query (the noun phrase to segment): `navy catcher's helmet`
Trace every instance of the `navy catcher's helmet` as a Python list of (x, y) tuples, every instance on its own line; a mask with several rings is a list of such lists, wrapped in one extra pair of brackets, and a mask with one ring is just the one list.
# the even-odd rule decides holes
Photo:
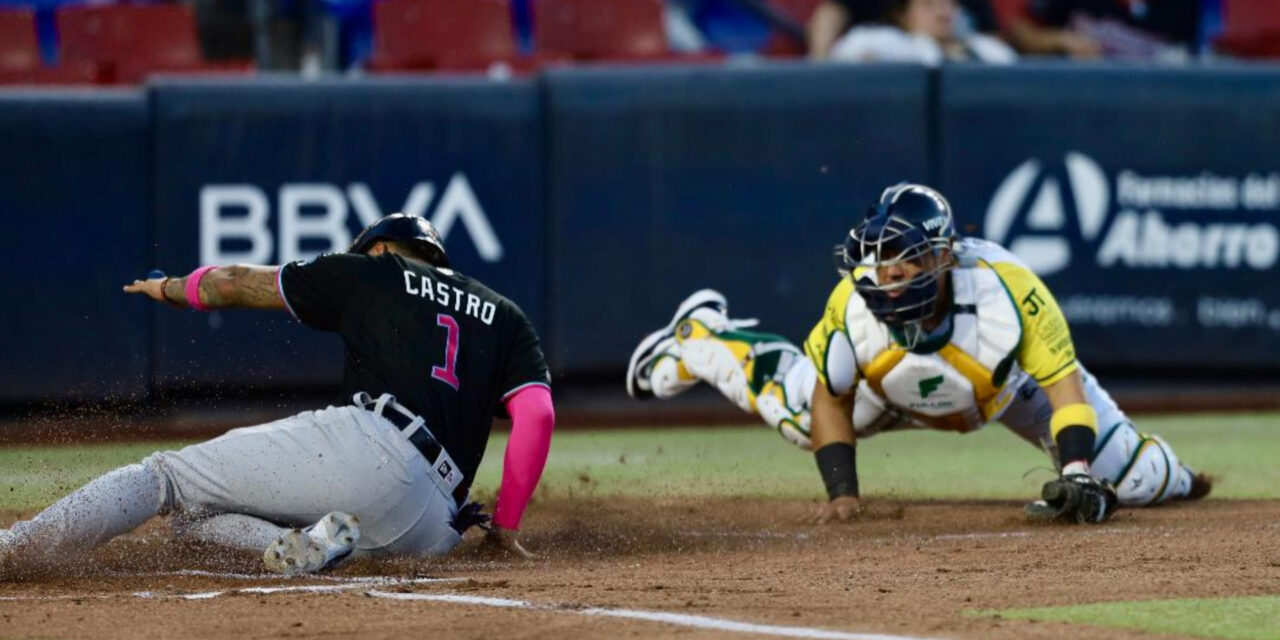
[[(942, 250), (950, 250), (955, 237), (954, 223), (949, 204), (936, 190), (923, 185), (903, 183), (889, 187), (882, 194), (878, 202), (869, 209), (865, 219), (850, 230), (840, 251), (841, 273), (853, 274), (855, 287), (875, 317), (891, 326), (900, 328), (919, 323), (932, 315), (940, 290), (940, 277), (951, 265), (951, 260), (940, 260)], [(932, 266), (905, 282), (879, 283), (876, 268), (922, 260), (927, 253), (933, 256)]]
[(432, 256), (427, 260), (435, 266), (446, 267), (450, 265), (440, 234), (428, 220), (419, 216), (400, 213), (394, 213), (378, 220), (364, 229), (355, 239), (347, 253), (366, 253), (378, 240), (385, 240), (408, 243), (419, 246), (427, 256)]

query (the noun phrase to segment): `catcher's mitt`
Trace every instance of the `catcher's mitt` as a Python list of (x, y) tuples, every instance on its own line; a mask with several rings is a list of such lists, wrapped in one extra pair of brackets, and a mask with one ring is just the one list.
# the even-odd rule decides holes
[(1026, 515), (1033, 520), (1088, 524), (1102, 523), (1109, 518), (1118, 505), (1117, 495), (1110, 483), (1085, 474), (1070, 474), (1048, 482), (1042, 488), (1042, 498), (1027, 505)]

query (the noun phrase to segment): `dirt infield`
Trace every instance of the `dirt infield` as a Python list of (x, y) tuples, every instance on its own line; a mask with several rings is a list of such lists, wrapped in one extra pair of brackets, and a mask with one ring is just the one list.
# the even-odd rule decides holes
[[(1120, 600), (1274, 594), (1280, 582), (1280, 501), (1211, 501), (1121, 512), (1107, 525), (1092, 527), (1030, 525), (1013, 502), (875, 502), (869, 516), (855, 523), (821, 527), (802, 523), (814, 503), (734, 500), (668, 501), (614, 499), (543, 502), (534, 506), (526, 528), (528, 545), (542, 556), (531, 562), (481, 558), (473, 533), (455, 554), (443, 560), (403, 563), (362, 561), (320, 578), (283, 579), (260, 575), (255, 557), (173, 542), (158, 522), (101, 549), (91, 560), (50, 574), (0, 582), (0, 636), (7, 638), (474, 638), (736, 638), (759, 634), (858, 639), (857, 634), (885, 634), (882, 638), (1049, 639), (1081, 633), (1070, 625), (1005, 620), (968, 611)], [(1118, 630), (1089, 629), (1094, 639), (1162, 637)]]

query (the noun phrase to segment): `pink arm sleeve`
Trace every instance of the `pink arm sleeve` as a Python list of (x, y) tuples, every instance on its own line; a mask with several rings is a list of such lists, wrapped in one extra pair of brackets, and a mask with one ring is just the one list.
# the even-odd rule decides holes
[(512, 419), (511, 435), (505, 451), (503, 474), (495, 508), (493, 521), (495, 525), (508, 529), (518, 529), (521, 518), (542, 474), (548, 454), (553, 433), (555, 418), (550, 390), (546, 386), (537, 385), (523, 388), (506, 400), (505, 406)]

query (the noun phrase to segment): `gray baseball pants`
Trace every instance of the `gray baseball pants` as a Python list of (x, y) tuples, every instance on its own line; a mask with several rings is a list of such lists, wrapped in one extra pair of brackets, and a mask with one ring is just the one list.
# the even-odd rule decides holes
[(4, 545), (18, 548), (23, 555), (58, 557), (88, 550), (133, 529), (157, 515), (170, 515), (176, 535), (259, 552), (290, 528), (308, 526), (333, 510), (359, 516), (362, 534), (356, 554), (430, 556), (448, 553), (462, 538), (450, 525), (458, 509), (448, 487), (396, 427), (375, 412), (350, 405), (302, 413), (263, 425), (233, 430), (218, 438), (175, 451), (158, 452), (137, 463), (104, 474), (52, 505), (33, 519), (17, 523), (3, 535)]

